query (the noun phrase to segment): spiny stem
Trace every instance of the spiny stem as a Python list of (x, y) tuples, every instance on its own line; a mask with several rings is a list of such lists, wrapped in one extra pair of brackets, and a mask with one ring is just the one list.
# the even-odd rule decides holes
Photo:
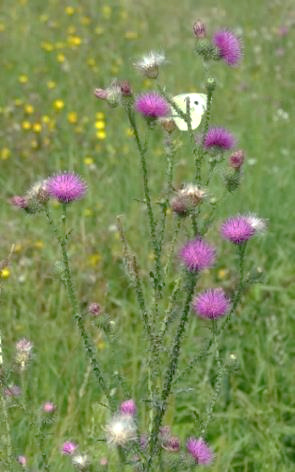
[[(80, 332), (80, 335), (83, 341), (85, 351), (91, 363), (92, 369), (97, 379), (102, 391), (106, 397), (112, 410), (113, 407), (113, 402), (108, 389), (101, 370), (97, 360), (95, 350), (86, 331), (82, 315), (80, 312), (78, 300), (75, 291), (73, 283), (67, 250), (66, 234), (60, 234), (50, 213), (48, 206), (46, 206), (45, 211), (48, 221), (59, 243), (62, 255), (63, 263), (64, 267), (65, 283), (73, 312), (73, 316), (76, 322)], [(62, 217), (64, 228), (65, 226), (65, 221), (66, 217), (65, 208)]]
[(136, 143), (139, 153), (142, 171), (143, 179), (143, 183), (145, 199), (148, 215), (151, 237), (152, 243), (155, 259), (155, 265), (154, 284), (155, 290), (160, 294), (162, 290), (161, 273), (161, 259), (160, 250), (156, 235), (156, 224), (152, 207), (151, 201), (149, 184), (147, 166), (146, 159), (147, 145), (143, 146), (139, 136), (138, 129), (136, 123), (135, 117), (130, 105), (127, 105), (127, 113), (129, 120), (130, 125), (133, 131)]
[(175, 375), (179, 359), (181, 344), (188, 318), (192, 298), (196, 281), (196, 275), (189, 273), (188, 278), (187, 292), (182, 314), (174, 340), (171, 352), (170, 361), (166, 371), (163, 390), (161, 396), (161, 401), (157, 408), (157, 412), (154, 421), (153, 429), (150, 440), (149, 451), (149, 455), (145, 471), (150, 472), (154, 457), (158, 444), (158, 436), (160, 427), (167, 408), (167, 403), (171, 390), (172, 383)]

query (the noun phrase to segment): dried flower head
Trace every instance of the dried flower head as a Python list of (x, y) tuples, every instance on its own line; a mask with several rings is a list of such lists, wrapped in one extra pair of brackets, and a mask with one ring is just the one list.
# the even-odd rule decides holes
[(206, 191), (193, 184), (186, 184), (179, 190), (178, 190), (176, 195), (171, 201), (171, 207), (174, 212), (178, 214), (183, 216), (187, 214), (200, 203), (204, 199), (206, 195)]
[(133, 417), (130, 415), (122, 414), (118, 414), (113, 417), (106, 426), (107, 440), (110, 445), (123, 446), (128, 442), (136, 439), (136, 426)]
[(197, 464), (204, 465), (208, 465), (212, 463), (214, 457), (212, 451), (206, 443), (202, 438), (196, 439), (198, 438), (191, 437), (187, 442), (187, 450), (192, 456), (195, 460)]
[(79, 455), (74, 455), (72, 458), (72, 464), (80, 470), (84, 470), (88, 467), (89, 463), (89, 460), (87, 455), (85, 454), (77, 454)]
[(228, 313), (230, 306), (230, 302), (222, 288), (218, 288), (216, 289), (210, 289), (202, 292), (194, 299), (193, 304), (194, 311), (202, 318), (216, 319)]
[(206, 29), (205, 25), (201, 20), (197, 20), (193, 25), (193, 32), (194, 34), (197, 39), (204, 39), (206, 36)]
[(228, 65), (233, 66), (237, 65), (240, 61), (242, 56), (241, 42), (237, 36), (231, 32), (226, 30), (222, 30), (217, 32), (216, 32), (213, 38), (213, 42), (217, 49), (219, 54), (219, 57), (225, 61)]
[(243, 150), (238, 150), (231, 154), (231, 155), (229, 158), (229, 166), (237, 170), (240, 169), (244, 162), (245, 158), (245, 154)]
[(209, 149), (214, 148), (221, 151), (229, 150), (234, 146), (235, 142), (234, 136), (230, 132), (224, 128), (220, 127), (211, 127), (208, 131), (205, 137), (204, 142), (204, 148)]
[(25, 369), (31, 357), (33, 346), (32, 342), (26, 339), (27, 338), (23, 338), (17, 342), (16, 345), (16, 352), (15, 361), (17, 365), (19, 365), (20, 369), (23, 370)]
[(162, 445), (163, 449), (164, 449), (169, 452), (179, 452), (180, 448), (180, 440), (178, 437), (174, 436), (170, 436), (168, 440)]
[(35, 183), (27, 193), (26, 196), (29, 202), (35, 202), (38, 204), (42, 204), (46, 203), (49, 199), (49, 194), (47, 190), (46, 180), (43, 180), (43, 181)]
[(215, 248), (199, 237), (195, 239), (187, 242), (183, 247), (180, 252), (180, 257), (185, 265), (189, 271), (193, 272), (197, 272), (206, 269), (210, 267), (214, 264), (216, 255)]
[(166, 63), (165, 55), (161, 52), (157, 52), (151, 51), (142, 57), (134, 63), (134, 67), (146, 77), (153, 79), (157, 78), (159, 74), (159, 68), (162, 64)]
[(121, 403), (120, 408), (120, 413), (122, 414), (134, 416), (136, 414), (136, 410), (137, 410), (135, 402), (132, 398)]
[(163, 117), (167, 115), (170, 111), (169, 105), (163, 97), (156, 92), (148, 92), (138, 96), (135, 102), (135, 109), (147, 118), (151, 118), (153, 119)]
[(51, 177), (47, 180), (46, 187), (48, 192), (50, 196), (58, 200), (63, 203), (68, 203), (77, 200), (81, 198), (85, 195), (87, 188), (85, 183), (79, 176), (74, 173), (70, 172), (66, 172), (64, 173), (58, 174)]
[(67, 455), (73, 455), (78, 446), (77, 444), (71, 441), (67, 441), (63, 443), (61, 450), (62, 454)]
[(17, 385), (10, 385), (4, 389), (4, 392), (7, 397), (16, 397), (20, 396), (22, 392), (21, 393), (21, 388)]
[(247, 217), (238, 215), (238, 216), (228, 218), (222, 225), (221, 229), (221, 233), (224, 238), (236, 244), (241, 244), (245, 242), (251, 238), (255, 234), (255, 230), (249, 222)]
[(162, 127), (166, 132), (170, 134), (176, 129), (176, 125), (174, 120), (173, 118), (165, 117), (161, 117), (163, 118), (159, 118), (159, 122)]

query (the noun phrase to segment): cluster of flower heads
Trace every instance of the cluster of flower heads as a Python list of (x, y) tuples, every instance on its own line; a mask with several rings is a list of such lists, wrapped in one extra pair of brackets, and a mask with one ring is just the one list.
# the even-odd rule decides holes
[(82, 198), (85, 194), (87, 190), (87, 185), (78, 175), (72, 172), (64, 172), (52, 176), (43, 181), (33, 185), (31, 189), (27, 192), (25, 196), (15, 196), (10, 199), (11, 205), (24, 209), (29, 213), (35, 213), (42, 209), (43, 205), (47, 203), (50, 197), (56, 199), (60, 202), (66, 204)]
[[(229, 218), (222, 223), (220, 231), (223, 238), (237, 245), (241, 245), (245, 243), (256, 234), (263, 232), (266, 228), (266, 221), (253, 214), (247, 216), (239, 215)], [(187, 270), (193, 273), (200, 272), (213, 266), (216, 258), (216, 251), (214, 247), (203, 239), (198, 237), (187, 242), (180, 251), (180, 257)], [(216, 319), (229, 313), (231, 304), (230, 300), (227, 296), (222, 288), (211, 288), (200, 293), (193, 301), (193, 309), (198, 316), (209, 319)]]

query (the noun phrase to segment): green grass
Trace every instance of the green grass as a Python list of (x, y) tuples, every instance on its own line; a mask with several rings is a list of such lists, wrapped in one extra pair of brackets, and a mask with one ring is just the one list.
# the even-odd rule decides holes
[[(205, 75), (195, 54), (191, 26), (194, 18), (204, 18), (210, 31), (226, 26), (242, 32), (245, 54), (241, 68), (231, 69), (219, 63), (213, 66), (211, 72), (218, 80), (213, 109), (213, 123), (226, 126), (236, 134), (247, 155), (241, 190), (226, 202), (210, 235), (214, 239), (221, 218), (236, 212), (253, 211), (269, 220), (269, 228), (265, 236), (250, 243), (248, 268), (262, 267), (263, 283), (252, 288), (222, 341), (221, 352), (227, 356), (234, 354), (238, 361), (224, 379), (207, 436), (217, 455), (212, 472), (292, 472), (295, 459), (294, 392), (294, 291), (293, 287), (295, 242), (292, 220), (295, 205), (293, 149), (295, 142), (291, 119), (294, 107), (294, 73), (291, 60), (294, 47), (294, 28), (283, 38), (276, 33), (282, 24), (292, 24), (291, 1), (211, 1), (110, 1), (102, 5), (99, 1), (70, 2), (76, 11), (71, 17), (65, 13), (65, 3), (53, 0), (3, 1), (0, 12), (1, 83), (0, 103), (1, 109), (1, 214), (0, 258), (4, 259), (15, 245), (10, 264), (11, 277), (1, 280), (1, 327), (5, 362), (13, 360), (15, 341), (25, 336), (34, 342), (34, 358), (24, 378), (24, 397), (27, 407), (24, 413), (12, 403), (10, 409), (14, 454), (26, 454), (31, 465), (38, 452), (38, 441), (33, 433), (42, 403), (52, 399), (58, 406), (55, 422), (47, 429), (52, 472), (72, 470), (66, 458), (60, 458), (59, 447), (64, 440), (72, 438), (97, 461), (107, 453), (104, 443), (97, 441), (104, 436), (105, 410), (100, 404), (102, 397), (91, 374), (86, 378), (87, 364), (72, 318), (67, 299), (56, 270), (56, 263), (59, 259), (57, 248), (42, 216), (29, 216), (11, 207), (8, 200), (13, 194), (23, 194), (32, 183), (60, 169), (73, 169), (84, 177), (89, 187), (87, 197), (70, 208), (70, 220), (73, 232), (70, 250), (74, 274), (82, 305), (97, 299), (115, 323), (114, 333), (109, 339), (90, 321), (89, 328), (98, 347), (100, 361), (107, 371), (114, 372), (114, 367), (128, 379), (125, 384), (118, 383), (118, 398), (135, 396), (141, 418), (146, 414), (146, 393), (142, 326), (134, 296), (121, 264), (121, 245), (115, 228), (116, 215), (121, 214), (130, 244), (139, 254), (140, 265), (146, 281), (150, 263), (144, 207), (138, 200), (143, 198), (138, 157), (132, 137), (127, 135), (128, 125), (122, 109), (111, 109), (93, 97), (94, 87), (108, 85), (113, 77), (128, 78), (136, 92), (153, 87), (134, 72), (132, 62), (140, 53), (164, 47), (169, 60), (159, 80), (172, 93), (204, 90)], [(213, 389), (212, 359), (208, 358), (182, 377), (190, 391), (174, 391), (166, 420), (183, 439), (199, 431), (198, 417), (202, 418)], [(233, 250), (227, 243), (219, 244), (218, 266), (212, 271), (211, 280), (230, 288), (235, 281)], [(154, 199), (161, 193), (165, 164), (161, 156), (162, 132), (157, 130), (149, 159)], [(208, 332), (204, 324), (191, 320), (180, 365), (181, 372), (200, 348)], [(178, 147), (175, 186), (192, 179), (193, 165), (186, 137), (177, 134)], [(106, 139), (97, 139), (94, 125), (96, 112), (105, 113)], [(21, 129), (24, 121), (42, 123), (41, 134)], [(83, 43), (74, 48), (68, 44), (68, 35), (80, 37)], [(56, 113), (53, 104), (56, 99), (63, 100), (64, 108)], [(68, 123), (69, 112), (77, 112), (77, 124)], [(44, 115), (55, 121), (54, 129), (44, 122)], [(25, 114), (25, 104), (35, 107), (32, 115)], [(220, 269), (230, 269), (221, 281)], [(20, 75), (27, 76), (28, 82), (20, 84)], [(58, 62), (57, 54), (64, 54), (65, 62)], [(92, 166), (85, 163), (85, 157), (93, 158)], [(47, 81), (55, 81), (55, 88), (48, 88)], [(276, 54), (279, 47), (284, 49), (283, 57)], [(10, 381), (20, 383), (15, 375)]]

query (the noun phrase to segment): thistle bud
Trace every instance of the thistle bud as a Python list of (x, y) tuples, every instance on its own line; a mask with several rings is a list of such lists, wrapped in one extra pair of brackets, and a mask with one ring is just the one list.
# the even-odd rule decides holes
[(206, 29), (205, 25), (201, 20), (197, 20), (193, 25), (193, 32), (196, 38), (198, 39), (202, 39), (206, 37)]
[(208, 78), (207, 81), (207, 89), (208, 93), (211, 92), (211, 93), (215, 90), (216, 84), (216, 82), (214, 78)]
[(180, 216), (185, 216), (203, 200), (206, 196), (206, 192), (198, 187), (192, 184), (188, 184), (178, 191), (176, 195), (171, 201), (171, 206), (172, 210)]
[(176, 129), (176, 125), (174, 120), (172, 118), (168, 118), (162, 117), (164, 118), (160, 118), (159, 121), (160, 124), (165, 131), (170, 134)]
[(245, 159), (245, 154), (243, 150), (238, 150), (231, 154), (231, 155), (229, 158), (229, 163), (230, 167), (234, 168), (235, 170), (239, 170), (243, 164)]
[(101, 307), (98, 303), (94, 302), (92, 303), (90, 303), (88, 307), (88, 312), (95, 316), (98, 316), (101, 312)]
[(19, 208), (26, 209), (28, 206), (28, 202), (26, 197), (18, 196), (14, 196), (10, 199), (10, 203), (14, 206)]
[(119, 83), (122, 95), (122, 96), (127, 97), (129, 97), (133, 95), (132, 90), (130, 85), (128, 81), (126, 80), (124, 80)]

